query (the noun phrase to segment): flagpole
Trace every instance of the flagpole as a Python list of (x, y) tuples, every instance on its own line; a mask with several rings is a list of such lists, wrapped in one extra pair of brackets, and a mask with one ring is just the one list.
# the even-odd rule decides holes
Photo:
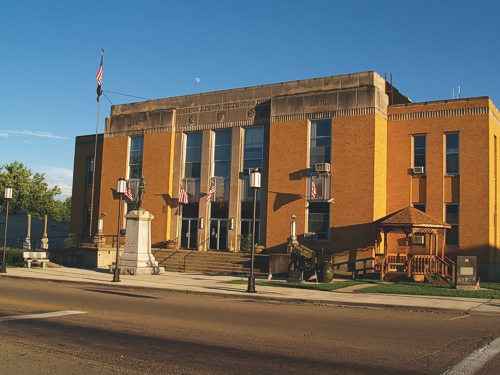
[(93, 236), (92, 235), (93, 215), (93, 210), (95, 182), (96, 162), (97, 153), (98, 131), (100, 111), (100, 96), (102, 92), (101, 87), (102, 80), (103, 66), (104, 48), (102, 48), (101, 55), (100, 65), (97, 75), (96, 73), (96, 78), (98, 82), (97, 93), (97, 108), (96, 125), (95, 140), (93, 162), (92, 184), (91, 195), (90, 214), (89, 233), (89, 237)]

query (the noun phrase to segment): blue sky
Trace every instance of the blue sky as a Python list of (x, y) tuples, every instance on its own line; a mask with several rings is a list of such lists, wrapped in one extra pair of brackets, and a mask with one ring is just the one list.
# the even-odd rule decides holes
[(489, 96), (500, 108), (500, 50), (497, 46), (500, 35), (500, 2), (479, 0), (471, 1), (428, 1), (252, 0), (114, 1), (100, 0), (26, 1), (3, 1), (0, 7), (0, 165), (20, 161), (34, 172), (45, 173), (46, 181), (63, 189), (62, 199), (71, 195), (75, 136), (95, 133), (97, 120), (96, 85), (95, 76), (100, 60), (101, 49), (105, 47), (103, 85), (106, 97), (102, 97), (98, 124), (100, 134), (112, 105), (143, 100), (134, 97), (153, 99), (226, 89), (373, 70), (384, 76), (392, 74), (395, 87), (415, 102), (448, 99), (461, 93), (461, 97)]

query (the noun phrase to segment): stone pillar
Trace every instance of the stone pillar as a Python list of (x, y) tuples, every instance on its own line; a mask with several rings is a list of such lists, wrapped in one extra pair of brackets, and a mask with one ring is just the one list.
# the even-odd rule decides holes
[(42, 240), (42, 249), (48, 249), (48, 244), (49, 242), (47, 234), (47, 215), (44, 215), (44, 232)]
[(30, 239), (31, 229), (31, 214), (28, 214), (27, 217), (28, 221), (27, 226), (27, 235), (24, 241), (23, 245), (23, 249), (26, 250), (31, 250), (31, 243)]
[(158, 263), (151, 251), (151, 220), (155, 219), (152, 214), (142, 209), (132, 211), (126, 215), (126, 234), (123, 254), (119, 257), (118, 266), (121, 274), (139, 275), (146, 274), (160, 274), (164, 272), (164, 267), (158, 267)]

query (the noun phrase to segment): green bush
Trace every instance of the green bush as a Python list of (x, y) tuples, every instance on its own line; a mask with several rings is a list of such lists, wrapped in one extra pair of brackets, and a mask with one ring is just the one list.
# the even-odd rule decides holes
[[(22, 266), (24, 265), (23, 258), (23, 251), (22, 249), (18, 249), (6, 248), (5, 255), (5, 260), (7, 265), (12, 266)], [(3, 257), (3, 248), (1, 256)]]
[(252, 234), (247, 234), (246, 236), (242, 235), (240, 235), (238, 236), (239, 244), (239, 248), (240, 252), (244, 252), (247, 253), (251, 252), (252, 246)]

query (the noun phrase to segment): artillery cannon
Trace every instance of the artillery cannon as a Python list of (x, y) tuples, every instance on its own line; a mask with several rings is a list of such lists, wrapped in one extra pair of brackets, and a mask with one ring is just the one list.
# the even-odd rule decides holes
[(299, 244), (291, 244), (291, 260), (288, 266), (288, 271), (290, 275), (295, 271), (302, 271), (309, 275), (316, 273), (319, 281), (330, 283), (332, 280), (334, 275), (333, 260), (333, 256), (323, 254), (323, 249), (319, 254), (315, 251)]

